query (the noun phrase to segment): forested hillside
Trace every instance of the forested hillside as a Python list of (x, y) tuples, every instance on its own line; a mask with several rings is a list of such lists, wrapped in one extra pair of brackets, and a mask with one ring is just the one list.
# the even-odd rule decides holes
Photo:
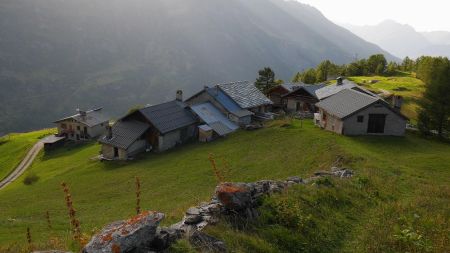
[(83, 0), (78, 1), (60, 0), (5, 0), (0, 2), (0, 129), (0, 133), (27, 130), (49, 126), (53, 120), (72, 112), (78, 107), (83, 108), (103, 106), (110, 115), (117, 117), (130, 107), (139, 104), (153, 104), (172, 98), (176, 89), (184, 89), (187, 95), (207, 84), (236, 80), (253, 80), (261, 67), (272, 66), (280, 79), (290, 79), (295, 72), (313, 66), (326, 58), (338, 63), (350, 62), (355, 56), (364, 57), (376, 53), (385, 53), (379, 47), (366, 42), (327, 20), (318, 10), (306, 5), (278, 0), (233, 0), (227, 1), (189, 0), (131, 0), (127, 1)]

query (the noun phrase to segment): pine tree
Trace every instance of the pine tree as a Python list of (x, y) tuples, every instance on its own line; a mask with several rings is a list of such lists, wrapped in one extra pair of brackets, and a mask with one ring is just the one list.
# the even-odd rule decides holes
[(447, 58), (439, 57), (435, 58), (431, 57), (426, 57), (421, 60), (418, 66), (418, 76), (426, 83), (426, 89), (420, 102), (421, 107), (419, 111), (418, 122), (418, 127), (422, 133), (429, 134), (431, 130), (436, 130), (440, 137), (444, 137), (444, 133), (450, 130), (450, 62)]
[(258, 89), (265, 93), (266, 93), (271, 89), (277, 85), (275, 78), (275, 74), (271, 68), (270, 67), (266, 67), (258, 72), (259, 76), (256, 80), (255, 85)]

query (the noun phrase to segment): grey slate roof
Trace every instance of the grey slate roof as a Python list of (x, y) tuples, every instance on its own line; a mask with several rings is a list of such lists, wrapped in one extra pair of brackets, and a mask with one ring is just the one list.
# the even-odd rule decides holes
[(379, 98), (375, 97), (350, 89), (343, 89), (336, 94), (327, 98), (316, 104), (316, 106), (341, 119), (347, 117), (360, 110), (365, 108), (370, 105), (378, 101), (383, 101)]
[(68, 119), (72, 119), (83, 124), (84, 124), (89, 127), (92, 127), (108, 121), (110, 120), (101, 112), (102, 108), (92, 110), (86, 111), (86, 116), (83, 116), (79, 113), (76, 114), (68, 117), (63, 118), (54, 122), (55, 123), (56, 123), (67, 120)]
[(304, 89), (307, 92), (312, 96), (318, 99), (318, 97), (316, 93), (319, 90), (327, 86), (324, 84), (317, 84), (313, 85), (307, 84), (301, 84), (303, 85), (298, 85), (294, 90), (282, 96), (285, 97), (286, 97), (292, 94), (300, 89)]
[(322, 100), (335, 94), (345, 89), (350, 89), (357, 86), (357, 84), (347, 80), (343, 80), (343, 84), (341, 85), (334, 84), (332, 85), (326, 86), (320, 89), (316, 90), (317, 99)]
[(155, 128), (157, 128), (160, 133), (164, 134), (174, 130), (188, 126), (197, 122), (193, 114), (188, 110), (186, 105), (179, 101), (175, 100), (168, 102), (143, 108), (138, 111), (150, 121)]
[(241, 107), (241, 108), (246, 109), (260, 106), (265, 105), (269, 105), (273, 104), (271, 100), (264, 95), (260, 90), (258, 90), (254, 84), (247, 81), (237, 82), (216, 85)]
[(295, 90), (304, 85), (306, 84), (303, 83), (284, 83), (280, 85), (289, 92), (291, 92)]
[(119, 121), (115, 123), (112, 127), (112, 138), (108, 139), (106, 135), (99, 138), (99, 142), (105, 144), (124, 149), (126, 149), (132, 144), (150, 127), (148, 124), (134, 120), (130, 120), (126, 121)]

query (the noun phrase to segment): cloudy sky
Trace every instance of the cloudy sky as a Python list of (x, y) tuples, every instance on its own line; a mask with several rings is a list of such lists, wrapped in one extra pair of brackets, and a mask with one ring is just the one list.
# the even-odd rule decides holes
[(450, 31), (450, 0), (297, 0), (300, 2), (309, 4), (316, 7), (331, 20), (338, 23), (345, 23), (357, 25), (373, 25), (379, 23), (384, 20), (389, 19), (397, 21), (404, 24), (410, 24), (419, 31), (424, 31), (443, 30)]

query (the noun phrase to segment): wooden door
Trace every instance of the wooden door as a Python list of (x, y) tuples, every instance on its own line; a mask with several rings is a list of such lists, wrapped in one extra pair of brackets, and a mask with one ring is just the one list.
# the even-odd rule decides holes
[(367, 133), (375, 133), (379, 134), (380, 133), (384, 133), (385, 128), (386, 116), (385, 114), (369, 114), (368, 127)]

